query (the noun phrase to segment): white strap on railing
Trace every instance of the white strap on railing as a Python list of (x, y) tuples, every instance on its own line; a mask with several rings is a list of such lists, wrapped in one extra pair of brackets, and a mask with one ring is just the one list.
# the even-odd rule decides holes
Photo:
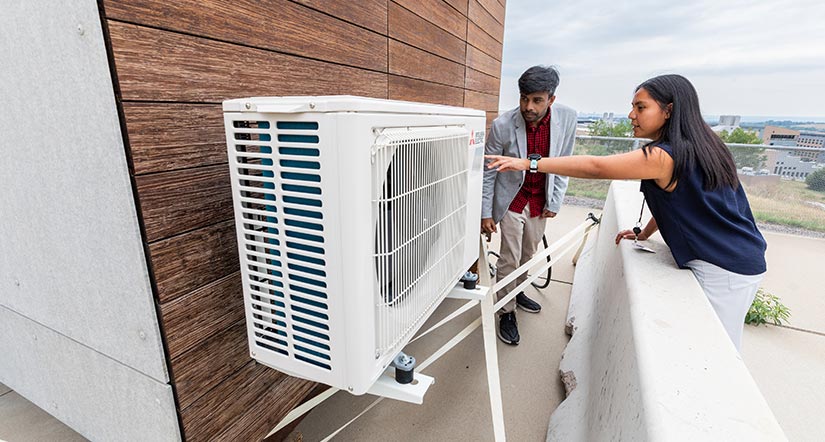
[(410, 343), (414, 342), (432, 332), (468, 310), (479, 303), (480, 301), (475, 300), (471, 300), (466, 303), (457, 309), (449, 315), (428, 329), (412, 339)]
[[(575, 240), (578, 239), (578, 235), (582, 233), (582, 241), (585, 240), (589, 231), (596, 224), (593, 220), (588, 219), (553, 243), (547, 248), (538, 253), (529, 261), (518, 268), (496, 283), (491, 290), (496, 293), (521, 275), (527, 272), (541, 261), (545, 261), (541, 268), (501, 299), (494, 306), (496, 312), (505, 305), (537, 278), (547, 269), (557, 262), (578, 244)], [(551, 255), (556, 255), (548, 263), (545, 259)], [(556, 253), (561, 249), (561, 253)]]

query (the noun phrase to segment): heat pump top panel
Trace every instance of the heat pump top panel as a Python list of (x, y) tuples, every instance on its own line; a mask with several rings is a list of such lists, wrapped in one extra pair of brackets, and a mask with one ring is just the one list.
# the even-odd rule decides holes
[(295, 97), (257, 97), (228, 100), (223, 102), (223, 112), (295, 113), (309, 113), (350, 112), (433, 115), (458, 116), (485, 116), (484, 111), (465, 108), (392, 100), (387, 100), (353, 96), (299, 96)]

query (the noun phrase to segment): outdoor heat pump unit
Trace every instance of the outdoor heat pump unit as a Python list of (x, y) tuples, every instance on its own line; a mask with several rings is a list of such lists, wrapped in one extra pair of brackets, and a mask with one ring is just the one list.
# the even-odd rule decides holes
[(249, 346), (254, 360), (291, 375), (361, 394), (366, 393), (478, 257), (484, 136), (486, 123), (485, 112), (472, 109), (347, 96), (265, 97), (224, 101), (223, 105)]

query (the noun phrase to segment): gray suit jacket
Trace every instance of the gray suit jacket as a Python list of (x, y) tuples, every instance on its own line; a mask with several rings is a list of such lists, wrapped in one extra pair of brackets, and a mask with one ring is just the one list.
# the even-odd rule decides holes
[[(484, 172), (482, 204), (482, 218), (493, 218), (496, 223), (500, 222), (523, 183), (526, 171), (499, 172), (485, 167)], [(501, 115), (494, 120), (486, 141), (485, 154), (527, 158), (526, 124), (518, 107)], [(554, 103), (551, 107), (550, 134), (550, 156), (567, 156), (572, 153), (575, 137), (577, 114), (575, 110), (566, 106)], [(546, 194), (547, 200), (544, 209), (553, 212), (559, 212), (568, 183), (568, 177), (547, 174)]]

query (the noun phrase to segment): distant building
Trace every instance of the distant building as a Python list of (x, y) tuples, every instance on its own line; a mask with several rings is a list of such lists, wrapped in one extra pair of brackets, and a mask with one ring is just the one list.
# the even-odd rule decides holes
[(718, 125), (712, 127), (713, 131), (718, 133), (723, 131), (727, 131), (729, 133), (736, 129), (740, 127), (741, 116), (737, 115), (722, 115), (719, 117), (719, 121)]
[(797, 138), (797, 145), (801, 147), (809, 147), (814, 148), (825, 149), (825, 134), (821, 133), (811, 132), (800, 132)]
[(797, 139), (800, 134), (799, 131), (777, 126), (765, 126), (762, 132), (762, 138), (763, 144), (769, 145), (786, 146), (797, 146)]
[(767, 158), (766, 163), (766, 168), (773, 174), (797, 180), (803, 180), (811, 173), (817, 169), (817, 163), (808, 158), (792, 155), (793, 151), (766, 149), (765, 153)]
[(825, 163), (825, 134), (813, 132), (799, 132), (801, 131), (775, 126), (766, 126), (763, 131), (763, 144), (769, 145), (789, 147), (802, 147), (822, 149), (822, 152), (812, 151), (790, 151), (791, 155), (812, 160), (818, 163)]

